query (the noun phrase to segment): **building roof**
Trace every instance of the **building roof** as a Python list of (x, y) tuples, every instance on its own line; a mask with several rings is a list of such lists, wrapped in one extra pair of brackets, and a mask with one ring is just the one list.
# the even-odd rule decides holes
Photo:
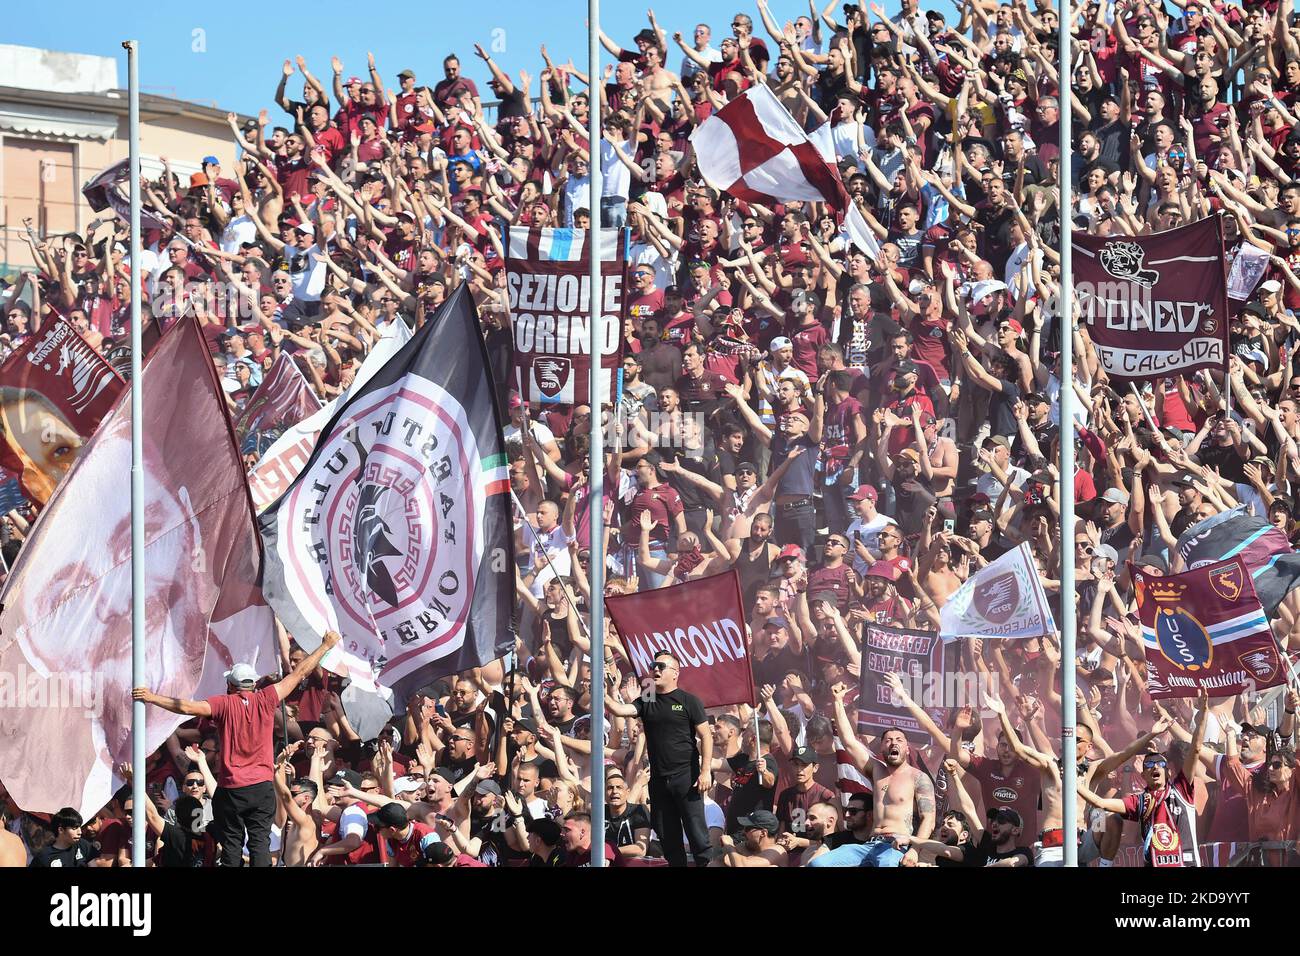
[[(119, 89), (96, 93), (58, 93), (0, 85), (0, 131), (73, 139), (110, 139), (118, 135), (118, 122), (129, 115), (128, 91)], [(143, 125), (170, 117), (201, 120), (225, 127), (227, 112), (217, 108), (152, 94), (140, 93), (140, 120)], [(239, 116), (240, 124), (253, 117)]]

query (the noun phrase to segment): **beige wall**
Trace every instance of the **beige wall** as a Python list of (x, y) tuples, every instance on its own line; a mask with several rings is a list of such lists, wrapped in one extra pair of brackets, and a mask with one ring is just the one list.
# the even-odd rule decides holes
[[(46, 142), (28, 134), (0, 134), (0, 273), (8, 275), (31, 264), (30, 250), (23, 238), (23, 217), (30, 216), (36, 229), (51, 234), (81, 230), (95, 215), (81, 196), (81, 186), (97, 172), (129, 155), (125, 118), (119, 124), (118, 137), (108, 141)], [(146, 175), (157, 176), (160, 169), (159, 157), (167, 157), (175, 173), (185, 182), (189, 174), (198, 170), (205, 155), (216, 155), (228, 176), (237, 150), (226, 123), (182, 116), (150, 117), (146, 110), (142, 117), (141, 140), (142, 165)]]

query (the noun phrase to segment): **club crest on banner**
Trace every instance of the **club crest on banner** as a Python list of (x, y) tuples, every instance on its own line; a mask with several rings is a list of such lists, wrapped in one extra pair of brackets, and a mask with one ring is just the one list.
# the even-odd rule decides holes
[(1179, 670), (1196, 671), (1208, 668), (1213, 660), (1213, 646), (1206, 628), (1181, 605), (1182, 597), (1188, 586), (1179, 583), (1154, 580), (1148, 583), (1148, 595), (1157, 605), (1154, 622), (1156, 638), (1160, 653)]
[(995, 624), (1003, 624), (1013, 615), (1020, 601), (1020, 590), (1014, 572), (1007, 572), (976, 586), (972, 599), (975, 609), (989, 621)]
[(1280, 667), (1280, 662), (1274, 649), (1270, 647), (1262, 647), (1243, 654), (1238, 657), (1239, 663), (1250, 672), (1260, 681), (1272, 681), (1277, 674)]
[(1215, 592), (1228, 601), (1236, 601), (1241, 595), (1244, 582), (1243, 570), (1240, 565), (1232, 564), (1221, 569), (1210, 572), (1209, 577), (1210, 583)]
[(532, 367), (535, 387), (539, 395), (546, 400), (558, 401), (569, 387), (572, 373), (572, 362), (566, 358), (547, 356), (534, 359)]

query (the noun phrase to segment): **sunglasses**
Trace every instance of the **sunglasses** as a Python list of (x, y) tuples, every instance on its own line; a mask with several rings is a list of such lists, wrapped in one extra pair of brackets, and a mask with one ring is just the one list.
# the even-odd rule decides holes
[(1143, 766), (1144, 769), (1157, 768), (1163, 768), (1167, 767), (1167, 761), (1163, 759), (1156, 760), (1148, 760), (1144, 761)]
[(198, 779), (187, 780), (183, 783), (185, 787), (201, 787), (205, 785), (205, 781), (202, 778)]
[(1276, 770), (1281, 769), (1285, 767), (1289, 767), (1290, 765), (1281, 760), (1275, 760), (1269, 763), (1269, 769)]
[(654, 662), (651, 666), (652, 670), (659, 672), (667, 671), (673, 669), (672, 666), (662, 662)]

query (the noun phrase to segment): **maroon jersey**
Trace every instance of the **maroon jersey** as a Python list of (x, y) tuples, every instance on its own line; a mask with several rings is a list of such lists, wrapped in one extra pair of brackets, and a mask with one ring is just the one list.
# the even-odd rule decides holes
[(1024, 824), (1022, 832), (1031, 838), (1039, 832), (1039, 806), (1041, 794), (1041, 781), (1038, 769), (1019, 759), (1011, 765), (1010, 770), (1004, 773), (1000, 762), (995, 758), (972, 756), (969, 772), (980, 781), (985, 812), (1000, 807), (1009, 807), (1019, 814)]

